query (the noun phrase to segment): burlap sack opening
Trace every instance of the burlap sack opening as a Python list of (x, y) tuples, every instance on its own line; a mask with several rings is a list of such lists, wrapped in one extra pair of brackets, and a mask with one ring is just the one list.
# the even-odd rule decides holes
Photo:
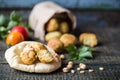
[(75, 17), (69, 10), (62, 7), (53, 2), (47, 1), (45, 2), (43, 2), (36, 5), (34, 7), (30, 14), (29, 19), (29, 23), (31, 27), (34, 31), (34, 35), (35, 37), (41, 39), (39, 40), (44, 41), (45, 31), (45, 25), (49, 20), (51, 17), (57, 13), (62, 13), (66, 12), (71, 20), (73, 24), (72, 25), (72, 30), (75, 29), (76, 25), (76, 18)]

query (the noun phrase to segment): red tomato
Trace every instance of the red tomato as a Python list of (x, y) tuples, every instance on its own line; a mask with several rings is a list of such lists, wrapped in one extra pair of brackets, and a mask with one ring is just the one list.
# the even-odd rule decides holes
[(27, 29), (28, 28), (26, 28), (23, 26), (16, 26), (12, 28), (11, 32), (19, 32), (23, 35), (25, 40), (28, 39), (29, 35), (29, 33)]

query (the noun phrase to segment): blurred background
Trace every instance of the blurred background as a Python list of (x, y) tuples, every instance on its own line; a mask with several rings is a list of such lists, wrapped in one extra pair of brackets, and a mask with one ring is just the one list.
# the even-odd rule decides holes
[(107, 9), (105, 10), (112, 9), (120, 9), (120, 0), (0, 0), (0, 8), (6, 8), (4, 7), (9, 8), (14, 8), (12, 7), (17, 8), (19, 7), (24, 8), (31, 8), (36, 4), (40, 2), (47, 1), (52, 1), (57, 3), (62, 6), (66, 8), (75, 9), (73, 8), (82, 9)]
[[(82, 26), (102, 27), (111, 27), (118, 26), (116, 27), (120, 26), (120, 0), (49, 0), (50, 1), (52, 1), (62, 6), (71, 10), (75, 15), (76, 16), (80, 16), (78, 17), (77, 18), (77, 26), (81, 27)], [(8, 11), (17, 10), (18, 10), (19, 13), (24, 16), (25, 19), (27, 19), (29, 15), (28, 15), (32, 9), (34, 5), (40, 2), (48, 1), (47, 0), (46, 0), (0, 0), (0, 13), (2, 10), (2, 13), (7, 14), (10, 12)], [(5, 13), (6, 9), (8, 13)], [(25, 12), (23, 11), (24, 9), (25, 11)], [(22, 14), (25, 13), (24, 15)]]

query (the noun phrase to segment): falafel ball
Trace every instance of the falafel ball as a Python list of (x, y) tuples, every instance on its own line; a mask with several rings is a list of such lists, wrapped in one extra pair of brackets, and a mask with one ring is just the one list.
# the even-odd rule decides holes
[(79, 39), (80, 43), (81, 43), (88, 46), (93, 47), (97, 45), (98, 44), (98, 40), (95, 34), (93, 33), (82, 33), (79, 37)]
[(50, 19), (50, 20), (47, 25), (46, 30), (47, 32), (51, 32), (56, 31), (58, 30), (59, 26), (57, 19), (54, 18)]
[(52, 39), (48, 41), (47, 45), (57, 52), (61, 51), (62, 50), (64, 46), (62, 42), (58, 39), (54, 38), (56, 39)]
[(67, 46), (72, 45), (76, 44), (77, 40), (75, 36), (72, 34), (71, 34), (65, 33), (67, 34), (63, 34), (60, 39), (60, 40), (64, 45), (64, 47), (69, 47)]
[(44, 63), (49, 63), (53, 61), (54, 59), (51, 53), (47, 50), (40, 50), (37, 54), (39, 60)]
[(37, 43), (35, 44), (33, 44), (32, 47), (36, 52), (36, 53), (40, 50), (47, 50), (47, 49), (43, 44)]
[(69, 26), (67, 22), (62, 22), (60, 25), (60, 31), (63, 33), (68, 33), (69, 31)]
[(37, 55), (35, 51), (33, 51), (35, 50), (30, 47), (26, 47), (21, 53), (20, 56), (21, 60), (24, 64), (28, 64), (29, 65), (34, 63), (37, 58)]
[(57, 31), (53, 31), (55, 32), (50, 32), (45, 35), (45, 40), (48, 41), (51, 39), (55, 38), (59, 39), (61, 36), (62, 35), (61, 32)]

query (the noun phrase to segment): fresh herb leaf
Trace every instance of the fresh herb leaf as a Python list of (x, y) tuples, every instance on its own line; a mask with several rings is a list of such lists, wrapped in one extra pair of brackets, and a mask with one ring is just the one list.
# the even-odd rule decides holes
[(15, 11), (11, 11), (13, 12), (10, 14), (10, 20), (15, 21), (19, 21), (17, 22), (22, 21), (22, 17), (17, 13)]
[(90, 47), (86, 46), (81, 46), (83, 47), (77, 49), (79, 50), (77, 51), (84, 52), (88, 50), (89, 50)]
[(9, 30), (13, 28), (14, 26), (18, 25), (18, 22), (14, 21), (10, 21), (8, 24), (7, 30), (8, 29)]
[(6, 31), (6, 28), (4, 26), (0, 26), (0, 32), (2, 32)]
[(7, 35), (7, 32), (5, 31), (0, 31), (0, 39), (5, 39)]
[(74, 45), (71, 45), (67, 47), (66, 50), (69, 54), (70, 52), (70, 60), (78, 60), (82, 62), (86, 60), (86, 58), (92, 58), (94, 56), (92, 54), (93, 48), (92, 48), (88, 46), (83, 46), (78, 48)]
[(70, 53), (70, 60), (77, 60), (77, 55), (78, 57), (77, 53), (76, 55), (77, 47), (73, 45), (68, 45), (70, 46), (66, 48), (66, 51)]
[(6, 25), (6, 20), (5, 16), (1, 14), (0, 17), (0, 26), (2, 26)]
[(70, 60), (77, 60), (77, 56), (75, 55), (71, 55), (70, 58)]
[(93, 57), (92, 54), (93, 49), (91, 47), (87, 46), (83, 46), (80, 48), (78, 48), (79, 57), (87, 57), (92, 58)]
[(77, 48), (77, 47), (73, 45), (68, 45), (70, 46), (66, 48), (67, 51), (72, 53), (76, 52)]
[(83, 62), (87, 60), (86, 58), (79, 58), (78, 60), (81, 62)]
[(87, 57), (92, 58), (93, 56), (92, 57), (92, 52), (90, 51), (87, 51), (79, 53), (79, 58), (82, 58)]

